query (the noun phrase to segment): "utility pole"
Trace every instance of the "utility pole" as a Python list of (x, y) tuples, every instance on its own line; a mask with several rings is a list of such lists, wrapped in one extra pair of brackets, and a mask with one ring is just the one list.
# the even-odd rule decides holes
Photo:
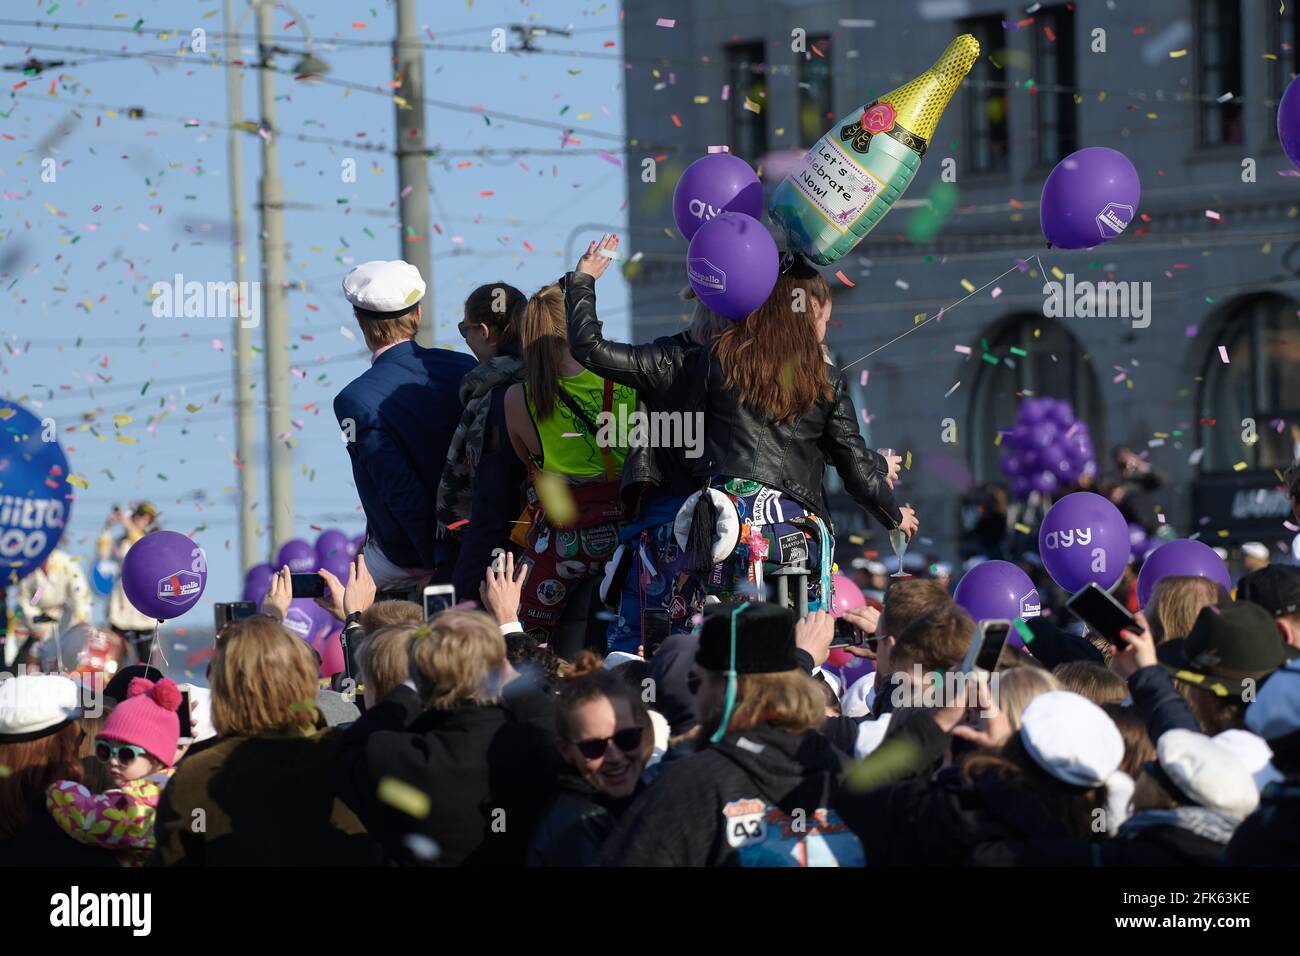
[[(238, 459), (238, 492), (239, 578), (260, 559), (256, 518), (253, 512), (258, 482), (255, 407), (251, 387), (254, 380), (252, 338), (251, 330), (245, 326), (240, 314), (249, 304), (241, 301), (233, 320), (236, 432), (236, 455)], [(238, 43), (235, 34), (231, 0), (224, 0), (224, 23), (227, 36), (228, 156), (232, 243), (235, 279), (239, 290), (246, 289), (246, 260), (242, 208), (244, 186), (239, 125), (244, 123), (240, 67), (234, 64), (238, 58)], [(254, 302), (253, 306), (261, 310), (261, 303)]]
[(264, 347), (267, 412), (267, 449), (270, 501), (271, 556), (294, 535), (293, 456), (288, 443), (291, 439), (288, 331), (285, 285), (286, 248), (284, 230), (283, 187), (278, 175), (278, 133), (274, 87), (274, 73), (270, 67), (274, 53), (272, 37), (275, 31), (272, 19), (274, 4), (268, 0), (257, 0), (259, 86), (263, 167), (260, 189), (262, 224), (261, 246)]
[(397, 0), (397, 37), (394, 43), (395, 68), (401, 83), (395, 98), (402, 258), (417, 268), (426, 284), (426, 294), (422, 302), (423, 317), (416, 341), (426, 347), (433, 346), (435, 324), (433, 274), (430, 240), (429, 186), (425, 140), (425, 125), (423, 52), (416, 21), (415, 0)]

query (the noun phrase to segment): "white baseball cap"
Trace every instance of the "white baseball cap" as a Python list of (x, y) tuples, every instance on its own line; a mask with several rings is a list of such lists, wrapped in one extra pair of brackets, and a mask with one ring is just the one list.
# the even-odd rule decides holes
[(55, 733), (70, 721), (82, 714), (78, 684), (67, 676), (48, 674), (31, 674), (0, 680), (0, 743), (15, 743), (33, 740)]

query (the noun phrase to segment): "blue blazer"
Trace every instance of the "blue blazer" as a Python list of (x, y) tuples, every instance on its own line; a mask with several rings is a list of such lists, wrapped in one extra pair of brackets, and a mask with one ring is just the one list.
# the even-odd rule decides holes
[(427, 349), (409, 341), (392, 346), (334, 399), (334, 411), (345, 438), (356, 438), (347, 442), (356, 487), (368, 524), (368, 532), (389, 560), (403, 568), (433, 568), (441, 562), (437, 539), (436, 498), (448, 447), (463, 410), (459, 395), (460, 380), (476, 363), (472, 356), (444, 349)]

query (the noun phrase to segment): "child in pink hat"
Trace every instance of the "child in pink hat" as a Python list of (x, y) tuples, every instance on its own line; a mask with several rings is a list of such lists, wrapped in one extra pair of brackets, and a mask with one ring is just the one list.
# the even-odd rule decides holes
[(96, 740), (96, 757), (106, 764), (113, 787), (101, 794), (91, 793), (85, 786), (70, 780), (58, 780), (47, 789), (46, 806), (58, 825), (77, 841), (117, 852), (118, 862), (125, 866), (141, 866), (155, 846), (154, 823), (161, 791), (174, 772), (181, 723), (177, 711), (182, 699), (178, 686), (167, 677), (156, 682), (137, 677), (130, 682), (127, 699), (112, 710)]

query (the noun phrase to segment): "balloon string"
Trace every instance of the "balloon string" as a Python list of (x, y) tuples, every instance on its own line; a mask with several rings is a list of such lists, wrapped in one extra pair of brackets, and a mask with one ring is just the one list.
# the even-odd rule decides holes
[[(914, 325), (899, 335), (863, 356), (841, 367), (841, 372), (848, 369), (881, 351), (932, 321), (948, 312), (1012, 272), (1019, 269), (1021, 265), (1017, 264), (955, 302), (951, 305), (943, 307), (935, 314)], [(1030, 261), (1037, 261), (1040, 275), (1044, 273), (1040, 258), (1036, 255), (1032, 260), (1021, 260), (1027, 264)]]
[(162, 650), (159, 641), (160, 629), (162, 622), (160, 619), (155, 626), (155, 628), (146, 665), (148, 666), (152, 665), (155, 649), (165, 665), (169, 668), (170, 664)]

